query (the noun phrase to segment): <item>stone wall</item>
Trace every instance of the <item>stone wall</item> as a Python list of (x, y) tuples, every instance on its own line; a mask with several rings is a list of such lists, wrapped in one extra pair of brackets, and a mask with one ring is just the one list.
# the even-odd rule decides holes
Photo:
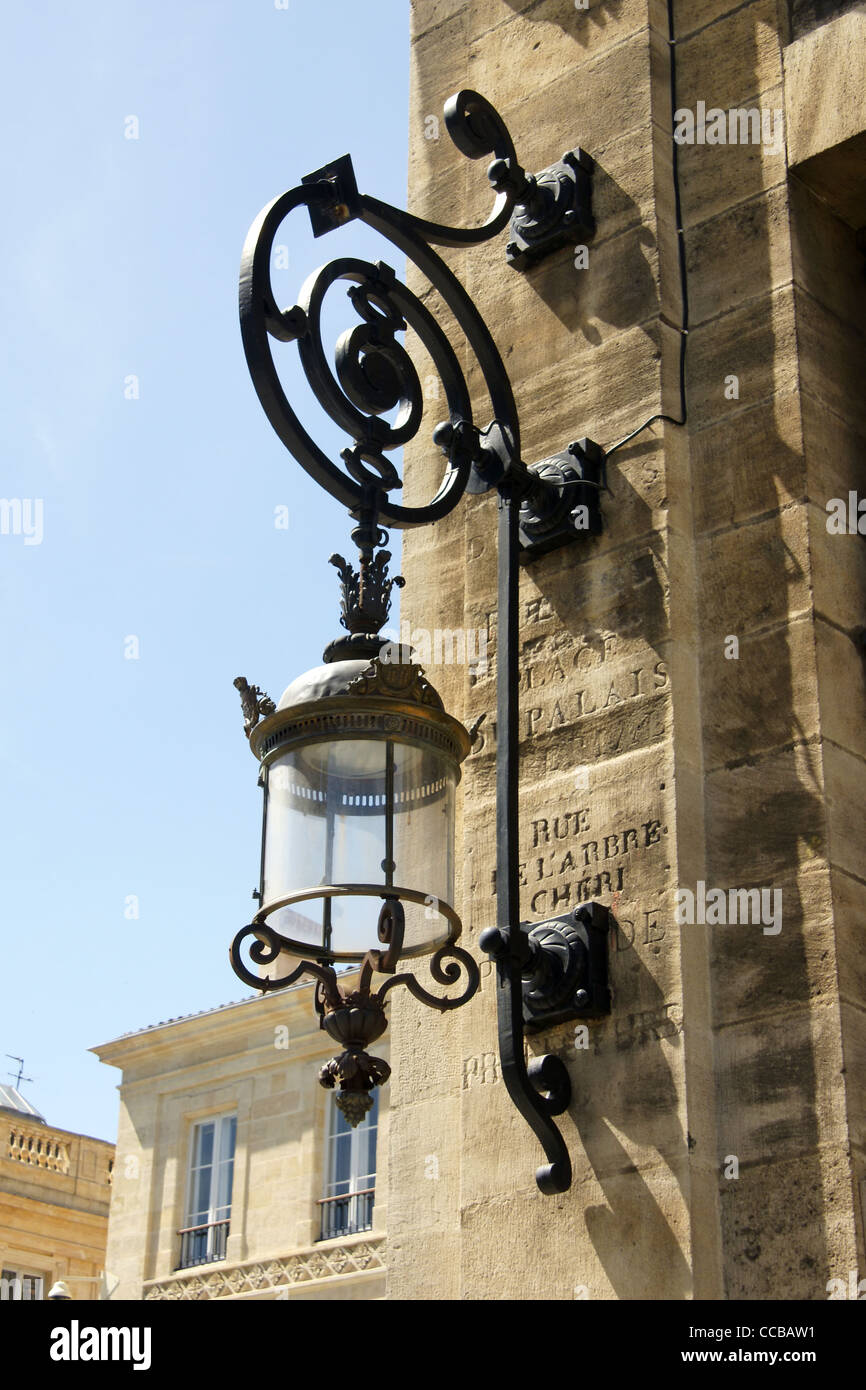
[[(826, 1298), (827, 1280), (865, 1266), (857, 1184), (863, 1173), (862, 849), (864, 682), (856, 631), (866, 607), (863, 540), (827, 533), (826, 501), (857, 485), (862, 460), (863, 288), (854, 229), (801, 177), (782, 135), (808, 55), (792, 66), (786, 5), (693, 0), (674, 6), (678, 108), (759, 108), (771, 122), (761, 143), (682, 145), (678, 151), (690, 303), (687, 427), (656, 424), (610, 458), (604, 534), (527, 564), (521, 577), (521, 915), (532, 921), (595, 897), (614, 908), (612, 1018), (591, 1025), (588, 1049), (575, 1048), (573, 1024), (529, 1043), (566, 1059), (575, 1093), (562, 1125), (576, 1174), (567, 1195), (541, 1197), (533, 1180), (541, 1150), (506, 1096), (497, 1065), (494, 981), (485, 963), (481, 995), (452, 1017), (434, 1017), (408, 997), (393, 1000), (388, 1285), (390, 1298)], [(524, 275), (507, 268), (502, 240), (445, 255), (487, 319), (512, 378), (528, 464), (587, 434), (607, 448), (659, 410), (677, 414), (681, 303), (673, 191), (667, 6), (654, 0), (496, 0), (418, 0), (413, 9), (409, 206), (420, 215), (460, 224), (480, 220), (490, 203), (483, 167), (465, 160), (430, 119), (459, 87), (477, 88), (503, 113), (524, 166), (536, 171), (579, 144), (595, 158), (594, 205), (598, 228), (584, 271), (566, 249)], [(494, 755), (496, 616), (496, 495), (468, 498), (440, 525), (405, 535), (403, 615), (414, 628), (483, 630), (492, 659), (487, 676), (453, 664), (428, 670), (450, 712), (467, 721), (487, 715), (464, 775), (460, 899), (469, 944), (495, 919)], [(678, 925), (678, 890), (708, 888), (781, 891), (781, 923)], [(439, 481), (436, 452), (418, 441), (407, 452), (406, 501), (429, 497)], [(811, 34), (841, 65), (852, 35), (866, 52), (856, 17), (845, 16)], [(463, 353), (479, 417), (486, 421), (477, 368)], [(801, 149), (832, 155), (839, 141), (830, 130)]]

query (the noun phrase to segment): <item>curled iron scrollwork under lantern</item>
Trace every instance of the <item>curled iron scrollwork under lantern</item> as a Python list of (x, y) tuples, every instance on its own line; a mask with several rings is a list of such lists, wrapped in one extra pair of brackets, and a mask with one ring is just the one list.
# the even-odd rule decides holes
[[(518, 918), (518, 563), (600, 531), (605, 454), (586, 438), (531, 466), (522, 461), (518, 414), (508, 374), (486, 323), (462, 284), (433, 247), (477, 247), (509, 227), (508, 265), (525, 271), (545, 255), (592, 237), (591, 159), (578, 148), (535, 176), (521, 167), (504, 120), (481, 94), (463, 89), (445, 105), (445, 125), (456, 148), (472, 160), (493, 156), (486, 173), (496, 199), (484, 224), (463, 229), (424, 220), (359, 191), (349, 155), (316, 170), (264, 208), (250, 230), (243, 251), (239, 295), (242, 341), (256, 393), (275, 432), (293, 456), (354, 518), (359, 567), (333, 556), (343, 581), (343, 636), (328, 644), (323, 665), (290, 685), (276, 707), (239, 677), (249, 746), (260, 760), (265, 806), (259, 911), (231, 945), (232, 965), (241, 978), (259, 990), (278, 989), (312, 974), (322, 1025), (344, 1050), (321, 1071), (322, 1085), (342, 1087), (338, 1101), (352, 1124), (358, 1122), (390, 1069), (366, 1050), (385, 1031), (385, 996), (398, 982), (429, 1006), (445, 1011), (465, 1003), (479, 988), (474, 958), (457, 944), (461, 923), (453, 904), (453, 796), (471, 740), (411, 660), (391, 665), (382, 644), (391, 591), (385, 526), (408, 528), (439, 522), (468, 492), (498, 491), (499, 610), (497, 664), (497, 923), (479, 943), (496, 961), (500, 1052), (507, 1091), (545, 1149), (548, 1162), (535, 1173), (542, 1192), (564, 1192), (572, 1182), (569, 1153), (553, 1119), (570, 1103), (570, 1077), (554, 1054), (527, 1065), (523, 1029), (549, 1022), (607, 1012), (606, 910), (594, 903), (585, 922), (537, 924), (531, 934)], [(380, 234), (409, 259), (446, 304), (478, 365), (488, 401), (479, 421), (457, 353), (425, 300), (402, 283), (388, 263), (344, 255), (310, 274), (292, 307), (279, 308), (271, 284), (272, 249), (281, 223), (303, 206), (317, 238), (358, 219)], [(438, 373), (448, 410), (426, 437), (445, 456), (441, 482), (430, 500), (418, 506), (398, 501), (403, 482), (389, 455), (421, 434), (425, 401), (417, 367), (400, 338), (411, 329)], [(274, 357), (278, 345), (293, 343), (316, 400), (351, 441), (336, 462), (314, 441), (286, 397)], [(343, 281), (357, 322), (339, 336), (332, 366), (322, 343), (323, 304), (328, 291)], [(461, 995), (440, 998), (398, 967), (400, 960), (426, 956), (433, 981), (445, 987), (467, 977)], [(351, 961), (361, 966), (356, 988), (344, 995), (334, 967)], [(375, 900), (377, 945), (369, 941)], [(247, 945), (254, 972), (241, 959)], [(374, 991), (373, 975), (389, 977)]]

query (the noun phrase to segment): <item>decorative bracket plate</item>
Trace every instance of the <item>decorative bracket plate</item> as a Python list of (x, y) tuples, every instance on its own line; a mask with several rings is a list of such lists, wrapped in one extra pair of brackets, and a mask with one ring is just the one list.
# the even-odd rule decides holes
[(533, 955), (531, 963), (522, 972), (524, 1032), (535, 1032), (578, 1018), (601, 1017), (610, 1014), (611, 1002), (608, 981), (608, 943), (610, 916), (609, 909), (600, 903), (592, 902), (581, 906), (570, 913), (548, 919), (533, 926), (521, 923), (521, 929), (526, 931)]
[(544, 480), (548, 485), (543, 492), (525, 497), (521, 503), (519, 532), (520, 558), (526, 562), (585, 534), (600, 534), (603, 528), (600, 499), (604, 484), (605, 453), (594, 440), (584, 438), (569, 445), (568, 450), (530, 466), (529, 473)]
[(596, 232), (591, 207), (592, 175), (595, 166), (591, 157), (579, 147), (563, 154), (562, 159), (537, 175), (527, 175), (525, 188), (511, 218), (506, 255), (509, 265), (520, 271), (524, 271), (564, 245), (587, 243)]

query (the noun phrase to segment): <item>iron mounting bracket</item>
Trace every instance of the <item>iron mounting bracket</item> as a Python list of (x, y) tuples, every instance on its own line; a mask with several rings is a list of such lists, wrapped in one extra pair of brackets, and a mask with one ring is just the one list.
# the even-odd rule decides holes
[(609, 908), (593, 901), (566, 913), (533, 925), (521, 924), (521, 930), (526, 933), (532, 956), (522, 973), (524, 1032), (535, 1032), (578, 1018), (604, 1017), (610, 1013), (611, 1003), (608, 975)]
[[(562, 159), (536, 175), (525, 174), (525, 185), (511, 218), (506, 253), (508, 264), (517, 270), (524, 271), (564, 245), (587, 243), (593, 236), (596, 229), (591, 207), (593, 160), (583, 149), (576, 148), (563, 154)], [(490, 172), (491, 181), (498, 192), (494, 164)]]

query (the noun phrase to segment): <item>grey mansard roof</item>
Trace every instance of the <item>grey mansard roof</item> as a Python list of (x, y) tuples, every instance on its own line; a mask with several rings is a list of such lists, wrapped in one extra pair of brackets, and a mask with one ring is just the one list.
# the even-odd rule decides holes
[(44, 1118), (20, 1093), (13, 1085), (0, 1084), (0, 1110), (11, 1111), (23, 1115), (42, 1123), (46, 1123)]

